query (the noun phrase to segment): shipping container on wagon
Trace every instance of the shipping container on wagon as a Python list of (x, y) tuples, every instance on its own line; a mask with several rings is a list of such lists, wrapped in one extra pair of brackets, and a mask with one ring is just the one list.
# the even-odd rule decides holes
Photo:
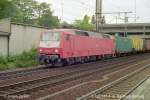
[(126, 37), (121, 37), (117, 36), (115, 39), (116, 43), (116, 53), (128, 53), (132, 52), (132, 43), (131, 39), (130, 39)]
[(143, 45), (144, 47), (144, 40), (140, 38), (132, 37), (131, 36), (132, 44), (132, 48), (136, 51), (140, 51), (144, 50)]
[(144, 43), (145, 50), (148, 50), (146, 51), (150, 50), (150, 39), (146, 39), (145, 38)]

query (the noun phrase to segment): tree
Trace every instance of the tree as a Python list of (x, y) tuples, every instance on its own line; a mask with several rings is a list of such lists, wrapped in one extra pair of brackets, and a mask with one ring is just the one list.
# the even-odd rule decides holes
[(63, 21), (60, 25), (61, 28), (73, 28), (74, 26), (73, 25), (68, 23), (65, 21)]
[[(11, 0), (11, 2), (6, 0), (0, 0), (0, 18), (4, 18), (9, 17), (11, 18), (13, 22), (27, 24), (36, 25), (40, 26), (39, 25), (46, 27), (58, 26), (59, 24), (59, 20), (57, 16), (53, 16), (53, 12), (50, 7), (50, 4), (44, 3), (46, 2), (40, 3), (34, 0)], [(11, 11), (14, 9), (16, 11)], [(13, 9), (9, 8), (12, 7)]]
[(35, 6), (35, 10), (38, 18), (39, 20), (43, 14), (45, 14), (48, 10), (52, 10), (50, 8), (50, 4), (48, 4), (44, 2), (42, 3), (40, 3)]
[(75, 20), (74, 25), (76, 28), (81, 28), (82, 20)]
[(0, 19), (7, 18), (11, 18), (11, 17), (16, 15), (16, 8), (12, 1), (8, 0), (0, 0)]
[(39, 22), (39, 25), (47, 27), (51, 27), (58, 26), (59, 25), (59, 21), (58, 17), (54, 16), (52, 16), (52, 12), (51, 11), (47, 11), (47, 12), (43, 14), (39, 20), (38, 24)]
[(85, 15), (81, 24), (81, 28), (87, 30), (90, 28), (90, 22), (89, 24), (90, 17), (86, 15)]
[(50, 4), (44, 3), (40, 3), (42, 4), (38, 4), (36, 9), (38, 17), (38, 24), (42, 26), (48, 27), (57, 26), (59, 25), (59, 20), (57, 16), (53, 16), (53, 12), (51, 11)]
[(33, 0), (13, 0), (13, 1), (16, 6), (18, 10), (17, 14), (13, 19), (13, 21), (26, 24), (33, 24), (33, 20), (32, 20), (35, 16), (35, 7), (37, 4), (37, 2)]
[(74, 25), (77, 29), (78, 28), (85, 30), (95, 30), (95, 25), (91, 23), (90, 22), (90, 17), (86, 15), (85, 15), (83, 19), (84, 20), (75, 20)]

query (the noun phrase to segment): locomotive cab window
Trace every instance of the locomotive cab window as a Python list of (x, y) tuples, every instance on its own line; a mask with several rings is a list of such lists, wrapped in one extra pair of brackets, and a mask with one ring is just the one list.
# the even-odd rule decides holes
[(42, 37), (42, 41), (60, 41), (60, 33), (56, 32), (46, 32), (48, 33), (43, 33)]

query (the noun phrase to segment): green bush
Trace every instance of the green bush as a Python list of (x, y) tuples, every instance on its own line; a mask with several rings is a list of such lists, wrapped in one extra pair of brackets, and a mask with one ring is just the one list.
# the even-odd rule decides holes
[(10, 56), (8, 57), (0, 56), (0, 70), (12, 69), (17, 68), (28, 67), (33, 66), (37, 66), (38, 65), (37, 56), (37, 50), (36, 49), (32, 49), (28, 52), (23, 52), (22, 54), (18, 55)]

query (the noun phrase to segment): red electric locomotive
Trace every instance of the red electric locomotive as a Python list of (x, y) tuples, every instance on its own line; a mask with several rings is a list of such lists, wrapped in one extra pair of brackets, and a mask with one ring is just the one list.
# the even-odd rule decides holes
[(92, 60), (96, 60), (101, 58), (105, 56), (113, 56), (115, 52), (115, 41), (112, 39), (108, 38), (104, 38), (100, 33), (96, 33), (92, 32), (84, 31), (73, 29), (56, 29), (52, 30), (46, 31), (42, 33), (41, 38), (39, 45), (39, 59), (42, 64), (50, 65), (55, 66), (62, 66), (66, 64), (70, 64), (69, 65), (76, 63), (82, 63), (87, 62)]

